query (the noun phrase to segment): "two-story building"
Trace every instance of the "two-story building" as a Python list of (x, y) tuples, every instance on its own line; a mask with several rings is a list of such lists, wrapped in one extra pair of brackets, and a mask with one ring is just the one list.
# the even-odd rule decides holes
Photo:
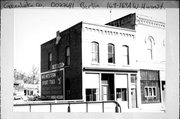
[[(118, 19), (103, 25), (81, 22), (61, 32), (57, 32), (57, 37), (41, 45), (41, 62), (42, 84), (41, 91), (43, 99), (58, 99), (73, 100), (79, 99), (85, 101), (98, 101), (115, 100), (119, 102), (123, 109), (136, 108), (142, 109), (150, 106), (155, 107), (161, 107), (164, 101), (165, 77), (165, 23), (144, 16), (138, 15), (134, 13)], [(62, 76), (56, 73), (50, 75), (48, 74), (59, 71), (64, 71)], [(61, 64), (60, 69), (55, 68), (59, 63)], [(58, 87), (57, 83), (63, 84)], [(62, 94), (60, 96), (56, 94)]]

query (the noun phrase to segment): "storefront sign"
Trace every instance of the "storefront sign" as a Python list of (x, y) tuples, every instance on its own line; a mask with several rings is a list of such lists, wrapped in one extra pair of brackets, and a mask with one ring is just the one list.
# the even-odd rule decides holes
[(64, 99), (64, 95), (63, 90), (64, 90), (63, 79), (64, 78), (63, 75), (64, 70), (60, 70), (52, 72), (42, 74), (41, 77), (41, 93), (42, 99)]

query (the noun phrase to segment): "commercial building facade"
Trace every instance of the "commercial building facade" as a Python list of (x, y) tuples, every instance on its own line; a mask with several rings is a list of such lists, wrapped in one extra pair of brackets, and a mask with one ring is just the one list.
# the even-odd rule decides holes
[[(61, 33), (57, 32), (57, 37), (41, 45), (41, 73), (55, 72), (59, 70), (59, 69), (54, 68), (55, 64), (64, 63), (61, 67), (64, 72), (63, 79), (64, 99), (69, 100), (76, 99), (80, 99), (84, 101), (98, 101), (115, 100), (119, 102), (123, 109), (136, 108), (145, 108), (151, 106), (161, 108), (164, 102), (165, 80), (165, 23), (157, 21), (151, 18), (145, 17), (134, 13), (113, 21), (104, 25), (100, 25), (81, 22), (62, 32)], [(56, 99), (56, 96), (49, 95), (43, 99)], [(46, 92), (45, 90), (40, 92)], [(41, 89), (43, 90), (43, 85)]]

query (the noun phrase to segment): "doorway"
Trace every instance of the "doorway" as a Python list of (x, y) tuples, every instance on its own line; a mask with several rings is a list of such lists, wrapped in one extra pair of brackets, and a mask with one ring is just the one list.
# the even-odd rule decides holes
[(131, 96), (130, 100), (131, 98), (131, 108), (137, 108), (137, 79), (136, 74), (131, 74), (131, 89), (130, 90)]
[(105, 101), (110, 100), (114, 100), (114, 74), (102, 74), (101, 79), (101, 90), (102, 94), (101, 92), (102, 98), (102, 100)]
[(136, 108), (137, 107), (136, 94), (136, 89), (135, 88), (131, 88), (131, 96), (132, 108)]
[(102, 99), (103, 101), (107, 101), (108, 99), (108, 85), (102, 85)]

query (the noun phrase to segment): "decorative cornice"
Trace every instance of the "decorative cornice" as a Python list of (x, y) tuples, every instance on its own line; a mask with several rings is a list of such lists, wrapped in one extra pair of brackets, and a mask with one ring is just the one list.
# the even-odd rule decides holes
[(164, 29), (165, 27), (165, 23), (151, 19), (141, 17), (137, 16), (136, 19), (136, 24), (140, 24), (149, 26), (153, 27), (160, 28)]
[(129, 38), (127, 37), (132, 38), (134, 39), (135, 37), (135, 35), (130, 33), (126, 33), (121, 31), (122, 32), (118, 31), (114, 31), (107, 29), (109, 30), (105, 29), (107, 30), (104, 29), (94, 28), (87, 26), (89, 27), (85, 26), (84, 29), (86, 31), (94, 32), (99, 33), (106, 35), (118, 36), (122, 37), (126, 37)]

